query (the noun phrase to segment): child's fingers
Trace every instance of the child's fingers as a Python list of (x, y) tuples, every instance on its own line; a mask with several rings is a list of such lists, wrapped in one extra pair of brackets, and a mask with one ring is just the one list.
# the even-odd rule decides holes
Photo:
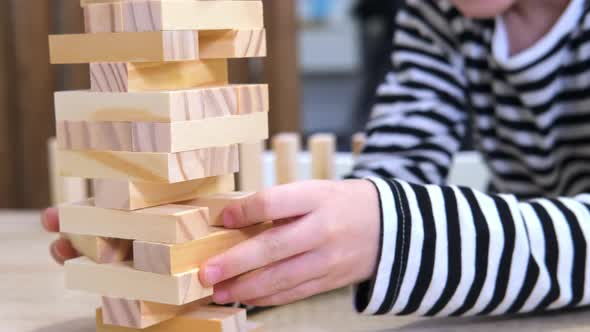
[(312, 182), (310, 181), (291, 184), (271, 188), (246, 198), (228, 206), (224, 212), (224, 221), (225, 227), (232, 228), (240, 228), (263, 222), (291, 218), (305, 215), (314, 209), (320, 203), (320, 196), (323, 192), (319, 187), (326, 184), (318, 181)]
[(243, 304), (254, 306), (263, 307), (283, 305), (292, 303), (335, 288), (327, 277), (314, 279), (290, 289), (270, 296), (248, 301), (243, 301)]
[(241, 302), (270, 296), (293, 288), (310, 280), (317, 279), (323, 277), (329, 273), (327, 269), (326, 255), (319, 251), (313, 251), (275, 263), (263, 269), (251, 272), (220, 284), (216, 285), (213, 298), (216, 303), (220, 304), (224, 304), (232, 302)]
[(325, 238), (322, 234), (322, 228), (317, 227), (317, 223), (305, 222), (305, 216), (304, 219), (272, 228), (254, 238), (239, 244), (222, 254), (211, 259), (204, 264), (200, 272), (200, 279), (204, 285), (214, 285), (242, 274), (259, 269), (268, 265), (311, 250), (319, 246)]
[(42, 225), (47, 231), (52, 232), (59, 232), (59, 226), (58, 209), (56, 208), (49, 208), (42, 212), (41, 221)]
[(64, 238), (60, 238), (52, 243), (50, 249), (51, 254), (58, 264), (62, 264), (66, 261), (73, 258), (79, 257), (79, 253), (73, 248), (69, 240)]

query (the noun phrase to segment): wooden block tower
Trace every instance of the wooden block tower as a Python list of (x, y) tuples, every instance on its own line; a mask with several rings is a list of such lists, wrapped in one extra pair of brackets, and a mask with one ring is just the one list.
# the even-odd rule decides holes
[(60, 175), (92, 179), (93, 199), (60, 206), (61, 231), (74, 237), (85, 236), (77, 247), (86, 257), (68, 261), (65, 267), (67, 288), (101, 294), (102, 306), (97, 312), (97, 331), (253, 331), (259, 328), (248, 324), (244, 310), (210, 305), (211, 288), (205, 288), (199, 283), (198, 268), (207, 259), (273, 226), (270, 222), (242, 230), (222, 229), (221, 211), (228, 203), (246, 197), (248, 193), (234, 193), (234, 175), (239, 169), (239, 144), (259, 142), (268, 138), (268, 87), (264, 85), (229, 85), (228, 80), (228, 58), (265, 57), (266, 47), (262, 1), (256, 0), (81, 0), (85, 18), (86, 34), (50, 36), (51, 62), (55, 64), (89, 63), (91, 91), (64, 91), (55, 94), (58, 151), (56, 155)]

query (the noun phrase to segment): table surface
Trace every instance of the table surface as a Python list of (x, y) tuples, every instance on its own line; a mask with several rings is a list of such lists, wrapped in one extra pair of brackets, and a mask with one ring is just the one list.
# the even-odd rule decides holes
[[(1, 211), (0, 216), (0, 331), (19, 332), (23, 331), (46, 332), (94, 332), (94, 320), (93, 313), (98, 304), (98, 296), (65, 290), (63, 269), (51, 261), (48, 251), (49, 244), (55, 235), (44, 233), (39, 224), (39, 214), (35, 212)], [(412, 317), (361, 317), (352, 312), (351, 300), (348, 291), (342, 290), (287, 306), (266, 310), (249, 318), (265, 323), (267, 331), (301, 331), (312, 332), (335, 331), (396, 331), (400, 332), (449, 331), (554, 331), (574, 332), (590, 330), (590, 310), (582, 310), (533, 316), (502, 318), (426, 319)]]

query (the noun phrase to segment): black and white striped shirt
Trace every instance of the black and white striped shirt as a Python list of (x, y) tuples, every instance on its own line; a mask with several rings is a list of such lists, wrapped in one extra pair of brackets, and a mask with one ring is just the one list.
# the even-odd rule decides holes
[[(398, 16), (392, 71), (378, 91), (380, 100), (374, 110), (368, 127), (369, 137), (367, 147), (354, 172), (354, 177), (370, 177), (379, 190), (382, 213), (382, 244), (375, 278), (356, 287), (356, 308), (367, 314), (472, 315), (493, 315), (564, 308), (590, 304), (590, 74), (590, 8), (585, 0), (573, 0), (550, 32), (533, 46), (515, 56), (510, 56), (506, 30), (502, 19), (478, 20), (465, 18), (446, 0), (410, 0)], [(473, 127), (476, 147), (484, 156), (493, 175), (492, 184), (499, 195), (445, 185), (448, 168), (464, 137), (469, 121)]]

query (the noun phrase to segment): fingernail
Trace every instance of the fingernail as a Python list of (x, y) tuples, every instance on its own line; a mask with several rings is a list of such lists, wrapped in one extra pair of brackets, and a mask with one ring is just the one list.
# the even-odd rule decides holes
[(204, 281), (210, 285), (214, 285), (221, 281), (222, 275), (221, 269), (219, 267), (215, 266), (210, 266), (205, 268), (204, 275), (206, 280)]
[(225, 304), (229, 302), (230, 302), (230, 297), (229, 292), (225, 291), (218, 291), (214, 293), (213, 297), (213, 301), (218, 304)]
[(64, 264), (62, 263), (66, 260), (65, 259), (61, 253), (59, 251), (56, 243), (54, 243), (51, 245), (50, 252), (53, 257), (59, 264)]

